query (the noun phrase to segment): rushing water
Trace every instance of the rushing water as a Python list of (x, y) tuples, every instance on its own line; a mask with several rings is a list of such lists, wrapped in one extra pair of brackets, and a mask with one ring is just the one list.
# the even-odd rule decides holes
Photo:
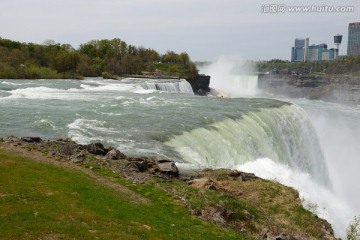
[(276, 100), (270, 101), (263, 99), (233, 99), (203, 98), (194, 96), (189, 85), (185, 80), (177, 81), (154, 80), (151, 84), (150, 80), (132, 79), (126, 79), (121, 81), (89, 79), (84, 81), (66, 80), (18, 80), (14, 81), (6, 80), (0, 81), (1, 96), (0, 101), (0, 110), (1, 118), (0, 127), (1, 135), (15, 135), (19, 136), (30, 135), (46, 138), (68, 137), (80, 143), (86, 143), (98, 141), (117, 147), (127, 154), (134, 155), (160, 155), (182, 161), (175, 150), (164, 143), (172, 137), (194, 129), (227, 119), (238, 119), (249, 111), (259, 111), (264, 108), (281, 107), (284, 103)]
[[(334, 182), (336, 174), (333, 167), (340, 165), (328, 160), (337, 155), (335, 150), (329, 152), (328, 148), (333, 142), (325, 142), (327, 130), (333, 126), (324, 124), (323, 120), (330, 116), (334, 124), (338, 123), (331, 113), (344, 111), (352, 122), (354, 113), (351, 108), (347, 111), (341, 106), (334, 110), (334, 106), (312, 101), (296, 100), (297, 105), (287, 103), (283, 101), (261, 98), (235, 98), (227, 99), (211, 97), (198, 97), (193, 94), (190, 85), (184, 80), (159, 80), (125, 79), (121, 81), (94, 79), (80, 80), (0, 80), (0, 135), (35, 136), (51, 139), (68, 137), (82, 144), (98, 141), (116, 147), (128, 155), (153, 155), (165, 157), (175, 160), (181, 169), (210, 167), (215, 168), (224, 167), (249, 171), (297, 188), (308, 203), (314, 202), (319, 205), (317, 213), (334, 224), (337, 231), (341, 236), (349, 218), (347, 205), (333, 193), (342, 188), (341, 182)], [(235, 83), (243, 78), (235, 78), (233, 88), (242, 87), (248, 93), (257, 93), (256, 84), (254, 92), (254, 78), (248, 78), (245, 84)], [(339, 133), (334, 129), (330, 129), (331, 134)], [(345, 191), (342, 196), (353, 195)], [(357, 121), (352, 128), (359, 127)], [(340, 136), (339, 141), (347, 140)], [(321, 136), (319, 143), (317, 133)], [(357, 135), (352, 140), (357, 141)], [(325, 147), (325, 159), (323, 152)]]

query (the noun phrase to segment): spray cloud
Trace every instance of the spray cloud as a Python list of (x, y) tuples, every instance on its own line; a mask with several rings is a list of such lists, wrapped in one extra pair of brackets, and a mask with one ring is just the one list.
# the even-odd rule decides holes
[(210, 87), (216, 90), (225, 92), (229, 94), (233, 97), (250, 97), (258, 94), (257, 81), (257, 77), (254, 73), (255, 66), (253, 62), (249, 61), (245, 61), (237, 57), (220, 57), (217, 61), (210, 64), (206, 66), (200, 67), (200, 72), (211, 76)]

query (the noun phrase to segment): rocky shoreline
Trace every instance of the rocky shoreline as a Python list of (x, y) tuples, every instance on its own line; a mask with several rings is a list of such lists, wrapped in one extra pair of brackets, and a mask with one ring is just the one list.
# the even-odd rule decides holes
[(115, 173), (121, 174), (131, 181), (138, 183), (144, 183), (153, 176), (165, 178), (177, 177), (179, 176), (179, 172), (174, 162), (170, 160), (145, 157), (128, 157), (117, 149), (110, 147), (104, 147), (102, 143), (93, 143), (86, 145), (79, 144), (69, 139), (43, 140), (38, 137), (16, 137), (10, 136), (6, 137), (0, 138), (0, 142), (9, 143), (27, 150), (40, 152), (59, 161), (80, 164), (91, 164), (110, 169)]
[(324, 101), (352, 105), (360, 105), (360, 76), (340, 75), (300, 75), (278, 74), (260, 74), (258, 78), (258, 88), (268, 94), (283, 95), (281, 96), (300, 98), (305, 98), (313, 100), (320, 100)]
[[(268, 223), (257, 222), (258, 216), (253, 212), (251, 207), (240, 210), (233, 207), (222, 200), (199, 208), (193, 206), (192, 200), (187, 197), (188, 193), (183, 192), (186, 185), (198, 190), (201, 197), (206, 193), (223, 195), (242, 202), (242, 205), (247, 206), (246, 201), (260, 200), (261, 205), (264, 200), (257, 199), (264, 194), (268, 195), (269, 188), (275, 188), (283, 194), (266, 197), (267, 201), (284, 201), (284, 205), (293, 204), (297, 208), (301, 206), (301, 202), (298, 193), (290, 188), (258, 178), (254, 174), (233, 170), (222, 169), (218, 170), (212, 170), (206, 169), (193, 176), (182, 176), (179, 172), (175, 162), (167, 159), (152, 157), (129, 157), (112, 147), (106, 147), (99, 143), (92, 143), (84, 146), (68, 139), (44, 140), (38, 137), (0, 137), (0, 151), (18, 151), (17, 154), (44, 159), (50, 163), (60, 163), (64, 166), (75, 166), (79, 168), (88, 168), (86, 170), (107, 169), (133, 183), (145, 185), (157, 179), (168, 182), (180, 187), (161, 187), (172, 195), (197, 217), (224, 227), (229, 227), (241, 232), (248, 233), (258, 239), (276, 239), (283, 240), (292, 239), (296, 240), (309, 239), (317, 239), (300, 230), (294, 230), (292, 226), (278, 226), (275, 220)], [(311, 213), (311, 218), (315, 225), (310, 228), (316, 228), (316, 235), (324, 239), (336, 239), (330, 224)], [(138, 199), (142, 199), (145, 204), (148, 200), (142, 196), (134, 196)], [(123, 189), (124, 194), (131, 195), (128, 189)], [(283, 215), (281, 212), (280, 215), (274, 214), (275, 219)], [(280, 223), (285, 220), (279, 219)], [(286, 197), (286, 201), (281, 198)], [(212, 202), (208, 198), (206, 201)]]

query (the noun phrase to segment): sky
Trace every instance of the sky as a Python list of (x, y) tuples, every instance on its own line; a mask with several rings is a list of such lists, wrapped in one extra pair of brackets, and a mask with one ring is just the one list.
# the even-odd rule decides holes
[[(340, 48), (340, 55), (346, 55), (348, 27), (349, 22), (360, 22), (360, 0), (354, 0), (307, 0), (303, 1), (285, 0), (153, 0), (0, 0), (0, 37), (23, 42), (43, 43), (50, 39), (62, 44), (67, 43), (76, 48), (81, 44), (91, 40), (119, 38), (129, 44), (155, 49), (162, 54), (169, 50), (177, 52), (187, 52), (193, 61), (214, 61), (223, 56), (230, 56), (248, 60), (262, 60), (279, 59), (290, 60), (291, 48), (294, 44), (294, 39), (309, 37), (311, 44), (327, 43), (329, 47), (334, 47), (333, 36), (337, 34), (343, 34), (343, 42)], [(290, 12), (292, 6), (316, 7), (327, 6), (331, 7), (346, 6), (355, 7), (353, 12)], [(277, 4), (285, 7), (280, 11)]]

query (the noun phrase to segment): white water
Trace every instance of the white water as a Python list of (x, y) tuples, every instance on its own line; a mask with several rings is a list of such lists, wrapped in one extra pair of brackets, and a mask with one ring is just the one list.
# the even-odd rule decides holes
[[(2, 99), (44, 99), (74, 100), (87, 100), (92, 101), (102, 97), (103, 96), (91, 95), (85, 95), (82, 93), (101, 92), (132, 92), (140, 94), (147, 94), (159, 91), (166, 92), (179, 93), (194, 94), (191, 85), (185, 80), (180, 80), (176, 81), (149, 79), (145, 82), (145, 80), (141, 80), (132, 81), (129, 79), (125, 79), (121, 81), (105, 80), (102, 81), (88, 80), (81, 81), (80, 88), (77, 87), (60, 89), (51, 87), (41, 86), (32, 86), (24, 88), (17, 88), (11, 91), (6, 92), (8, 96), (1, 98)], [(12, 86), (27, 86), (31, 84), (27, 83), (24, 84), (7, 82), (6, 81), (1, 83)]]
[(145, 89), (150, 89), (168, 92), (182, 93), (186, 93), (193, 94), (193, 91), (191, 85), (185, 80), (180, 80), (182, 81), (174, 82), (151, 82), (147, 81), (142, 84), (142, 87)]
[(211, 76), (210, 87), (211, 88), (225, 92), (231, 95), (231, 97), (248, 97), (257, 95), (259, 92), (258, 87), (258, 76), (253, 74), (252, 66), (241, 60), (236, 58), (222, 57), (215, 62), (207, 66), (200, 68), (200, 72)]
[[(360, 188), (358, 185), (360, 181), (360, 174), (357, 173), (360, 168), (360, 162), (359, 158), (360, 154), (359, 140), (360, 134), (360, 108), (341, 105), (301, 99), (286, 99), (282, 100), (299, 104), (309, 114), (310, 120), (315, 129), (314, 134), (318, 134), (320, 145), (318, 151), (324, 152), (326, 164), (329, 170), (329, 174), (332, 188), (326, 188), (316, 183), (309, 171), (296, 169), (290, 165), (281, 163), (275, 158), (270, 155), (266, 156), (266, 159), (253, 157), (252, 161), (237, 166), (240, 170), (252, 172), (263, 178), (272, 179), (276, 179), (283, 184), (296, 188), (305, 201), (304, 206), (306, 207), (309, 202), (313, 206), (317, 206), (315, 213), (332, 223), (336, 236), (344, 238), (346, 229), (355, 216), (360, 214)], [(256, 86), (239, 88), (235, 85), (233, 79), (234, 73), (233, 68), (241, 69), (232, 61), (224, 58), (211, 65), (207, 68), (203, 68), (203, 73), (215, 76), (214, 87), (230, 92), (233, 97), (257, 95), (261, 95)], [(257, 89), (251, 94), (245, 94), (239, 89)], [(228, 83), (230, 87), (223, 86)], [(244, 75), (238, 73), (239, 76)], [(301, 147), (298, 151), (302, 151)]]
[(347, 227), (349, 222), (352, 218), (353, 211), (344, 200), (326, 187), (316, 182), (311, 175), (305, 172), (295, 170), (287, 165), (279, 163), (267, 158), (263, 158), (237, 166), (236, 168), (241, 171), (250, 172), (263, 178), (278, 182), (285, 185), (293, 187), (299, 191), (300, 197), (303, 201), (303, 206), (307, 209), (318, 215), (320, 217), (329, 221), (332, 225), (337, 236), (345, 237), (345, 230)]
[(320, 184), (330, 187), (327, 168), (314, 130), (305, 112), (299, 107), (295, 105), (287, 105), (279, 108), (271, 109), (263, 109), (245, 114), (239, 119), (235, 120), (229, 119), (219, 122), (214, 123), (205, 128), (198, 128), (171, 138), (166, 144), (176, 149), (187, 162), (192, 163), (200, 168), (233, 168), (238, 165), (253, 161), (259, 158), (270, 158), (276, 162), (288, 165), (293, 169), (309, 173)]

